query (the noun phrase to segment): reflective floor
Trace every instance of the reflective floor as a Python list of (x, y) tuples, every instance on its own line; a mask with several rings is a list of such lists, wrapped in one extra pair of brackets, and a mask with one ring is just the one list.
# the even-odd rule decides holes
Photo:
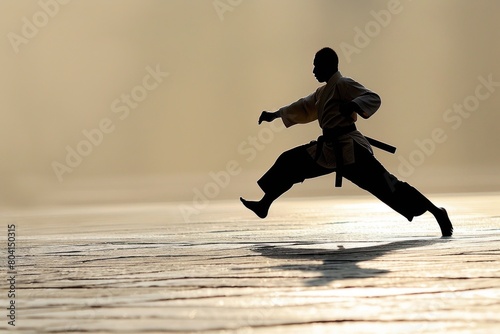
[[(19, 212), (9, 211), (3, 214), (2, 254), (7, 254), (8, 225), (15, 230), (15, 268), (2, 268), (2, 275), (15, 276), (15, 297), (11, 298), (2, 292), (2, 306), (14, 300), (15, 331), (29, 333), (296, 333), (491, 333), (500, 331), (500, 193), (430, 196), (435, 203), (447, 208), (455, 227), (453, 238), (440, 238), (439, 227), (429, 213), (409, 222), (371, 197), (284, 199), (277, 202), (265, 220), (258, 219), (236, 200), (205, 203), (178, 203), (50, 208)], [(0, 330), (13, 329), (9, 322), (9, 310), (3, 307)]]

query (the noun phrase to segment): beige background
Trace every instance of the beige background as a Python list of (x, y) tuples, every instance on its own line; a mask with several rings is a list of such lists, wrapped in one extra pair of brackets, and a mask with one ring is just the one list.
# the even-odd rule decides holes
[[(471, 100), (482, 77), (500, 83), (500, 24), (498, 20), (500, 2), (493, 0), (470, 1), (466, 0), (371, 1), (297, 0), (91, 0), (55, 1), (0, 0), (0, 8), (1, 116), (0, 202), (2, 206), (24, 206), (147, 201), (199, 201), (261, 195), (254, 183), (282, 151), (316, 138), (320, 131), (316, 123), (280, 131), (279, 127), (257, 126), (257, 118), (262, 110), (274, 110), (314, 91), (318, 85), (311, 73), (313, 55), (322, 46), (331, 46), (339, 52), (341, 73), (353, 77), (382, 96), (382, 108), (369, 120), (360, 120), (358, 126), (365, 134), (395, 144), (399, 149), (395, 156), (378, 151), (377, 155), (387, 168), (426, 192), (484, 191), (500, 189), (498, 142), (500, 87), (479, 90), (482, 94), (489, 93), (469, 115), (452, 118), (448, 109)], [(57, 177), (53, 163), (66, 164), (67, 146), (75, 150), (86, 138), (82, 131), (98, 128), (104, 119), (111, 128), (72, 171)], [(169, 72), (125, 118), (122, 94), (140, 93), (148, 68)], [(332, 177), (314, 180), (292, 190), (288, 196), (360, 193), (347, 182), (343, 190), (332, 191), (334, 181)], [(423, 154), (415, 141), (429, 139), (435, 129), (440, 129), (439, 142)], [(402, 169), (402, 159), (415, 161), (411, 173)], [(371, 33), (368, 40), (360, 41), (359, 30)], [(347, 46), (357, 47), (356, 53), (348, 54), (341, 49)], [(232, 175), (223, 173), (229, 163)], [(217, 185), (211, 172), (220, 176)], [(252, 150), (252, 136), (258, 139)]]

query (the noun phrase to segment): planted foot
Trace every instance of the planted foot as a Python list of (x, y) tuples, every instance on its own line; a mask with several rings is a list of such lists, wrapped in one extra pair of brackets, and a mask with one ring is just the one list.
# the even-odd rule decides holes
[(443, 237), (451, 237), (453, 233), (453, 227), (451, 222), (448, 216), (447, 211), (443, 208), (439, 208), (439, 210), (436, 214), (435, 216), (440, 227), (442, 234)]
[(269, 208), (270, 207), (264, 204), (263, 204), (259, 201), (248, 201), (240, 197), (240, 201), (244, 204), (243, 205), (255, 213), (258, 217), (263, 218), (267, 216)]

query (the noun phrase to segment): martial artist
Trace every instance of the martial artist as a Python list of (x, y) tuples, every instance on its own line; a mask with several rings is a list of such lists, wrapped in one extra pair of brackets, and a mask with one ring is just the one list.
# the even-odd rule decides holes
[(373, 155), (372, 145), (390, 151), (390, 146), (362, 135), (356, 128), (355, 123), (358, 115), (366, 119), (373, 115), (380, 108), (381, 101), (379, 96), (352, 79), (344, 76), (338, 71), (338, 56), (332, 48), (323, 48), (315, 54), (313, 74), (320, 83), (326, 83), (311, 94), (274, 112), (263, 111), (258, 119), (259, 124), (280, 118), (286, 127), (317, 120), (324, 134), (315, 141), (292, 149), (281, 154), (273, 165), (257, 182), (264, 192), (263, 198), (258, 201), (250, 201), (240, 198), (243, 204), (261, 218), (265, 218), (272, 203), (295, 184), (308, 179), (336, 172), (335, 186), (341, 186), (343, 177), (371, 193), (410, 221), (415, 217), (428, 211), (437, 219), (443, 237), (452, 236), (453, 227), (445, 209), (436, 206), (416, 189), (407, 183), (399, 180), (387, 171)]

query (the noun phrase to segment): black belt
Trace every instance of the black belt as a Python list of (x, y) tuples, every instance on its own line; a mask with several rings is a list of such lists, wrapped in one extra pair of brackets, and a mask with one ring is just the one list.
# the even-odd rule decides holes
[[(343, 156), (342, 147), (338, 139), (339, 137), (354, 131), (356, 130), (355, 124), (351, 124), (351, 125), (343, 127), (338, 127), (330, 129), (323, 129), (323, 135), (318, 138), (317, 143), (315, 158), (316, 162), (318, 160), (323, 148), (323, 144), (326, 142), (332, 144), (334, 152), (336, 159), (336, 174), (335, 187), (342, 187), (343, 163)], [(396, 147), (365, 136), (370, 145), (386, 151), (391, 153), (395, 153)]]

